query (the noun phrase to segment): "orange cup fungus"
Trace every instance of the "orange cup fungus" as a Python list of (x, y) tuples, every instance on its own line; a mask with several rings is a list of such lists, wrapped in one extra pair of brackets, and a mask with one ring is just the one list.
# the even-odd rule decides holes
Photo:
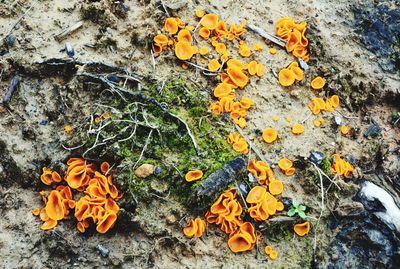
[(213, 59), (209, 62), (208, 67), (208, 69), (213, 72), (218, 70), (221, 66), (221, 64), (217, 61), (219, 60)]
[(337, 95), (333, 95), (333, 96), (327, 98), (325, 102), (322, 98), (315, 98), (310, 102), (308, 106), (312, 113), (315, 115), (319, 114), (321, 111), (332, 112), (340, 105), (339, 97)]
[(211, 31), (209, 29), (205, 27), (201, 27), (199, 30), (199, 34), (202, 38), (207, 39), (210, 37)]
[(342, 135), (347, 135), (349, 133), (350, 129), (347, 125), (343, 125), (340, 127), (340, 131)]
[[(110, 165), (106, 162), (102, 163), (100, 169), (101, 173), (95, 170), (93, 165), (80, 158), (72, 158), (67, 161), (68, 167), (64, 178), (68, 185), (59, 185), (53, 190), (49, 194), (44, 191), (40, 192), (43, 200), (46, 205), (39, 212), (40, 219), (44, 222), (40, 229), (46, 230), (54, 228), (60, 220), (68, 218), (71, 209), (75, 209), (75, 216), (78, 221), (77, 228), (80, 232), (84, 232), (90, 225), (89, 220), (97, 224), (96, 230), (100, 233), (105, 233), (115, 224), (119, 207), (115, 201), (122, 197), (121, 193), (112, 182), (112, 175), (106, 176), (110, 169)], [(81, 192), (84, 191), (84, 195), (76, 202), (73, 197), (71, 188)], [(44, 168), (41, 179), (44, 184), (48, 183), (49, 169)]]
[(198, 238), (202, 236), (205, 231), (206, 227), (205, 221), (198, 217), (194, 220), (190, 220), (187, 226), (183, 229), (183, 233), (189, 238), (195, 237)]
[(192, 41), (192, 37), (190, 31), (186, 29), (183, 29), (179, 31), (177, 36), (178, 42), (181, 41), (183, 41), (191, 43)]
[(222, 82), (223, 83), (218, 84), (216, 88), (214, 90), (214, 96), (220, 99), (220, 98), (230, 96), (232, 93), (232, 86), (230, 84)]
[(276, 130), (272, 128), (267, 128), (263, 131), (262, 136), (262, 137), (266, 143), (274, 143), (272, 142), (276, 141), (278, 134)]
[(279, 82), (282, 86), (290, 86), (294, 84), (296, 76), (295, 75), (293, 71), (289, 69), (285, 68), (284, 68), (279, 72), (278, 76)]
[(325, 80), (322, 77), (318, 76), (317, 77), (313, 79), (311, 83), (311, 87), (316, 90), (319, 90), (323, 88), (325, 84)]
[(278, 256), (278, 252), (275, 250), (274, 250), (272, 246), (268, 245), (267, 245), (264, 250), (267, 256), (268, 256), (272, 259), (270, 260), (275, 260)]
[(246, 74), (240, 69), (237, 67), (233, 66), (227, 69), (227, 73), (232, 81), (239, 87), (242, 88), (246, 86), (249, 80)]
[(229, 234), (233, 233), (242, 223), (241, 215), (242, 213), (242, 207), (236, 198), (237, 194), (237, 189), (229, 189), (220, 195), (218, 199), (214, 203), (211, 207), (206, 213), (205, 217), (208, 223), (214, 223), (219, 225), (221, 230), (226, 233)]
[(247, 154), (249, 150), (248, 145), (248, 144), (244, 138), (238, 133), (230, 133), (228, 137), (227, 142), (232, 145), (234, 150), (243, 154)]
[(306, 221), (306, 222), (294, 225), (294, 230), (297, 235), (302, 237), (308, 234), (310, 230), (310, 222)]
[[(246, 198), (246, 202), (252, 205), (248, 209), (250, 216), (256, 221), (264, 221), (268, 219), (268, 218), (276, 213), (278, 209), (282, 209), (282, 205), (278, 207), (278, 200), (269, 192), (264, 187), (260, 186), (256, 186), (251, 189)], [(283, 186), (282, 189), (283, 191)]]
[(164, 25), (164, 29), (171, 35), (173, 35), (177, 33), (178, 31), (178, 23), (176, 19), (171, 17), (166, 19)]
[(218, 15), (211, 13), (203, 16), (201, 20), (201, 25), (206, 28), (210, 30), (214, 30), (217, 27), (219, 19), (218, 20)]
[(331, 167), (331, 172), (339, 176), (349, 177), (352, 173), (354, 171), (354, 167), (348, 162), (341, 158), (339, 154), (333, 154), (333, 163)]
[(191, 170), (193, 171), (189, 171), (185, 176), (185, 180), (188, 182), (196, 181), (202, 178), (203, 176), (203, 172), (200, 170)]
[(284, 158), (278, 161), (278, 163), (279, 168), (280, 168), (286, 176), (292, 176), (294, 174), (295, 170), (295, 168), (293, 166), (293, 162), (290, 160), (286, 158)]
[(195, 11), (195, 15), (199, 18), (201, 18), (205, 15), (205, 11), (201, 9), (196, 9)]
[(178, 41), (175, 45), (175, 54), (179, 60), (189, 60), (193, 55), (193, 49), (189, 42), (185, 41)]
[(307, 51), (308, 40), (305, 35), (307, 24), (307, 22), (295, 23), (293, 19), (289, 17), (283, 17), (277, 21), (275, 30), (277, 35), (278, 36), (286, 41), (286, 49), (288, 52), (292, 52), (293, 55), (307, 62), (309, 59), (309, 55)]
[(274, 175), (272, 170), (269, 165), (262, 161), (257, 161), (253, 158), (249, 163), (247, 168), (250, 173), (257, 179), (259, 184), (262, 185), (268, 185), (270, 181), (274, 179)]
[(244, 252), (253, 249), (256, 242), (256, 239), (255, 230), (253, 226), (250, 222), (244, 222), (235, 232), (231, 234), (229, 239), (228, 241), (228, 245), (232, 252), (236, 253), (240, 252)]
[(52, 185), (52, 184), (61, 182), (62, 179), (60, 175), (56, 172), (51, 170), (46, 167), (43, 167), (42, 170), (42, 174), (40, 177), (41, 181), (45, 184), (48, 185)]
[(297, 123), (293, 125), (292, 129), (292, 133), (296, 135), (298, 135), (304, 133), (304, 126), (300, 124)]

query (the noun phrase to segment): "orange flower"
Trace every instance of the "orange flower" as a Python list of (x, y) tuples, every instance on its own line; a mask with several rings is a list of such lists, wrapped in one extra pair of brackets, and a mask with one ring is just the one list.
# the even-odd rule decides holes
[(294, 225), (294, 230), (296, 234), (302, 237), (309, 233), (310, 229), (310, 224), (307, 220), (306, 222)]
[(189, 42), (184, 41), (180, 41), (175, 44), (175, 54), (179, 60), (189, 60), (193, 55), (193, 51), (192, 47)]
[(325, 80), (322, 77), (318, 76), (317, 77), (313, 79), (311, 83), (311, 87), (316, 90), (322, 89), (323, 88), (325, 84)]
[(185, 176), (186, 181), (189, 182), (195, 181), (201, 179), (203, 175), (203, 172), (200, 170), (192, 170), (194, 171), (189, 171)]
[(267, 128), (263, 131), (262, 135), (262, 139), (263, 138), (265, 142), (269, 143), (269, 144), (274, 142), (277, 138), (277, 134), (278, 135), (276, 130), (272, 128)]

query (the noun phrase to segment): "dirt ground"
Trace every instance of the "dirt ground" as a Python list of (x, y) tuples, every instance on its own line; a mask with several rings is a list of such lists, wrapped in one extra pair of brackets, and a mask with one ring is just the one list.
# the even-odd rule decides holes
[[(241, 1), (163, 1), (172, 15), (177, 16), (190, 25), (196, 26), (195, 9), (215, 10), (228, 23), (244, 20), (274, 34), (275, 22), (286, 15), (308, 23), (311, 57), (305, 79), (289, 89), (283, 89), (274, 74), (295, 59), (285, 51), (249, 30), (244, 37), (248, 43), (263, 42), (265, 49), (254, 57), (268, 68), (263, 78), (252, 78), (244, 90), (236, 92), (238, 96), (252, 98), (256, 104), (248, 113), (248, 125), (243, 131), (275, 167), (279, 159), (286, 157), (296, 161), (297, 173), (292, 177), (286, 177), (275, 168), (276, 176), (284, 182), (284, 198), (297, 200), (306, 205), (314, 228), (320, 212), (319, 183), (306, 161), (312, 150), (328, 154), (339, 153), (354, 159), (357, 172), (353, 179), (337, 181), (341, 189), (330, 194), (320, 225), (304, 238), (296, 237), (291, 229), (281, 235), (264, 239), (279, 251), (280, 257), (275, 261), (269, 260), (261, 249), (241, 254), (233, 254), (226, 245), (227, 236), (214, 226), (208, 225), (207, 234), (200, 239), (187, 239), (182, 232), (181, 220), (188, 218), (188, 211), (175, 196), (159, 188), (164, 182), (153, 182), (159, 193), (144, 201), (139, 201), (133, 213), (123, 206), (117, 226), (104, 236), (93, 232), (79, 234), (73, 221), (62, 221), (54, 231), (40, 231), (41, 221), (31, 213), (33, 208), (42, 206), (38, 192), (44, 188), (39, 179), (42, 166), (64, 169), (67, 158), (87, 149), (88, 145), (73, 150), (66, 148), (80, 146), (79, 140), (64, 133), (64, 125), (83, 126), (104, 99), (102, 95), (94, 92), (76, 74), (85, 72), (83, 64), (73, 68), (65, 67), (65, 74), (38, 63), (51, 59), (69, 59), (65, 51), (66, 42), (73, 45), (76, 61), (86, 63), (93, 61), (121, 67), (143, 76), (143, 80), (161, 85), (175, 78), (184, 79), (193, 84), (210, 104), (216, 79), (205, 75), (195, 68), (183, 69), (171, 51), (153, 59), (148, 45), (154, 35), (160, 32), (166, 15), (160, 1), (149, 0), (113, 1), (37, 1), (0, 1), (0, 96), (4, 96), (14, 75), (19, 74), (21, 82), (9, 105), (9, 109), (0, 112), (0, 227), (0, 268), (312, 268), (325, 268), (333, 258), (328, 246), (337, 232), (327, 227), (334, 211), (351, 201), (358, 189), (358, 179), (366, 179), (386, 189), (400, 206), (399, 124), (390, 123), (391, 114), (399, 111), (400, 97), (400, 82), (398, 66), (391, 70), (383, 69), (381, 57), (366, 48), (355, 25), (354, 7), (363, 7), (364, 1)], [(327, 123), (319, 129), (312, 122), (318, 116), (311, 115), (307, 105), (314, 96), (323, 97), (337, 93), (341, 98), (342, 104), (338, 110), (325, 116)], [(259, 133), (268, 126), (279, 130), (279, 141), (271, 146), (264, 143)], [(328, 80), (326, 90), (319, 92), (312, 91), (308, 85), (317, 74)], [(370, 125), (371, 118), (383, 129), (380, 138), (370, 138), (363, 135)], [(334, 120), (335, 115), (352, 128), (351, 136), (342, 136)], [(55, 36), (80, 21), (83, 25), (60, 41)], [(302, 136), (295, 136), (290, 132), (292, 123), (303, 123), (306, 130)], [(109, 249), (109, 256), (103, 257), (98, 249), (99, 244)], [(269, 47), (277, 47), (278, 53), (272, 57), (268, 52)], [(316, 234), (318, 248), (313, 256), (313, 241)], [(160, 164), (170, 166), (167, 160), (159, 160)], [(271, 119), (274, 114), (280, 118), (276, 123)], [(5, 37), (11, 35), (15, 38), (14, 42)], [(289, 123), (285, 119), (288, 115), (293, 120)]]

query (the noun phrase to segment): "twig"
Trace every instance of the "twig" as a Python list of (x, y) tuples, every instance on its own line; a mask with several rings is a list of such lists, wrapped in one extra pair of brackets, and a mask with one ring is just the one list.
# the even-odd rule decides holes
[(160, 0), (162, 6), (167, 16), (170, 17), (170, 15), (167, 8), (162, 0)]
[(184, 176), (178, 168), (177, 168), (175, 164), (172, 164), (172, 167), (177, 171), (179, 175), (183, 178)]
[(195, 64), (189, 61), (184, 61), (185, 63), (194, 67), (200, 69), (204, 71), (206, 71), (212, 74), (213, 74), (217, 73), (201, 66)]
[(250, 30), (264, 38), (265, 38), (278, 45), (282, 47), (285, 47), (286, 43), (284, 40), (274, 35), (268, 33), (262, 29), (253, 25), (249, 24), (248, 23), (247, 28)]
[(53, 37), (58, 41), (61, 41), (67, 37), (69, 35), (77, 30), (83, 26), (83, 21), (78, 21), (78, 22), (57, 34)]
[(314, 113), (310, 112), (309, 113), (305, 119), (301, 122), (302, 124), (312, 116), (313, 114)]
[(265, 158), (263, 154), (257, 149), (255, 145), (251, 143), (250, 139), (247, 138), (244, 134), (240, 127), (235, 124), (234, 124), (236, 129), (247, 142), (258, 157), (264, 162), (270, 165), (272, 165), (272, 162), (266, 159)]
[(152, 58), (152, 62), (153, 70), (155, 70), (156, 63), (155, 60), (154, 54), (152, 49), (150, 49), (151, 56)]
[(316, 169), (318, 173), (320, 181), (321, 195), (321, 210), (316, 224), (314, 230), (315, 230), (314, 235), (313, 251), (315, 256), (315, 254), (317, 245), (317, 231), (323, 212), (325, 208), (324, 197), (324, 188), (322, 175), (318, 169)]
[(173, 114), (172, 113), (168, 111), (167, 113), (172, 117), (176, 118), (177, 119), (182, 123), (184, 124), (187, 130), (187, 132), (189, 136), (191, 139), (197, 153), (199, 150), (198, 145), (187, 123), (182, 119), (178, 116)]
[(349, 119), (358, 119), (358, 117), (351, 116), (347, 116), (343, 114), (343, 113), (338, 110), (337, 110), (333, 113), (336, 114), (335, 112), (339, 113), (342, 117)]
[(246, 211), (247, 213), (248, 209), (246, 201), (244, 198), (242, 193), (240, 189), (236, 180), (235, 178), (235, 181), (236, 187), (239, 193), (242, 200), (244, 207), (245, 205)]
[(75, 147), (67, 147), (63, 144), (60, 145), (66, 150), (71, 151), (82, 147), (87, 143), (84, 143), (80, 145)]
[(16, 89), (17, 89), (20, 82), (20, 79), (18, 75), (14, 76), (11, 82), (7, 92), (3, 99), (3, 104), (4, 106), (8, 106), (8, 104), (10, 101)]
[(149, 133), (144, 146), (138, 159), (134, 165), (132, 169), (133, 170), (135, 169), (138, 163), (139, 163), (143, 156), (144, 152), (145, 152), (150, 141), (151, 136), (153, 131), (153, 130), (152, 128), (149, 132)]
[(31, 5), (24, 13), (14, 24), (3, 38), (4, 39), (12, 33), (12, 32), (15, 28), (22, 20), (28, 13), (36, 4), (37, 3), (35, 3)]
[(326, 174), (323, 170), (318, 167), (315, 163), (311, 162), (310, 162), (314, 167), (317, 171), (318, 173), (322, 175), (326, 178), (332, 183), (335, 184), (336, 187), (340, 190), (341, 190), (340, 186), (335, 182), (336, 177), (336, 175), (334, 179), (332, 179), (327, 175)]

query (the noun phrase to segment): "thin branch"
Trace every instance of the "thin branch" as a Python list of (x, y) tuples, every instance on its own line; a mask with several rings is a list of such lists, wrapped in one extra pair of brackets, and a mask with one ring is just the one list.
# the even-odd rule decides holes
[(145, 152), (150, 141), (151, 136), (153, 131), (153, 129), (151, 129), (149, 133), (144, 146), (138, 159), (134, 165), (132, 169), (133, 170), (135, 169), (138, 163), (139, 163), (143, 156), (144, 152)]
[(15, 28), (30, 11), (36, 4), (37, 3), (35, 3), (31, 5), (24, 13), (13, 25), (7, 33), (3, 38), (4, 39), (12, 33), (12, 32)]

